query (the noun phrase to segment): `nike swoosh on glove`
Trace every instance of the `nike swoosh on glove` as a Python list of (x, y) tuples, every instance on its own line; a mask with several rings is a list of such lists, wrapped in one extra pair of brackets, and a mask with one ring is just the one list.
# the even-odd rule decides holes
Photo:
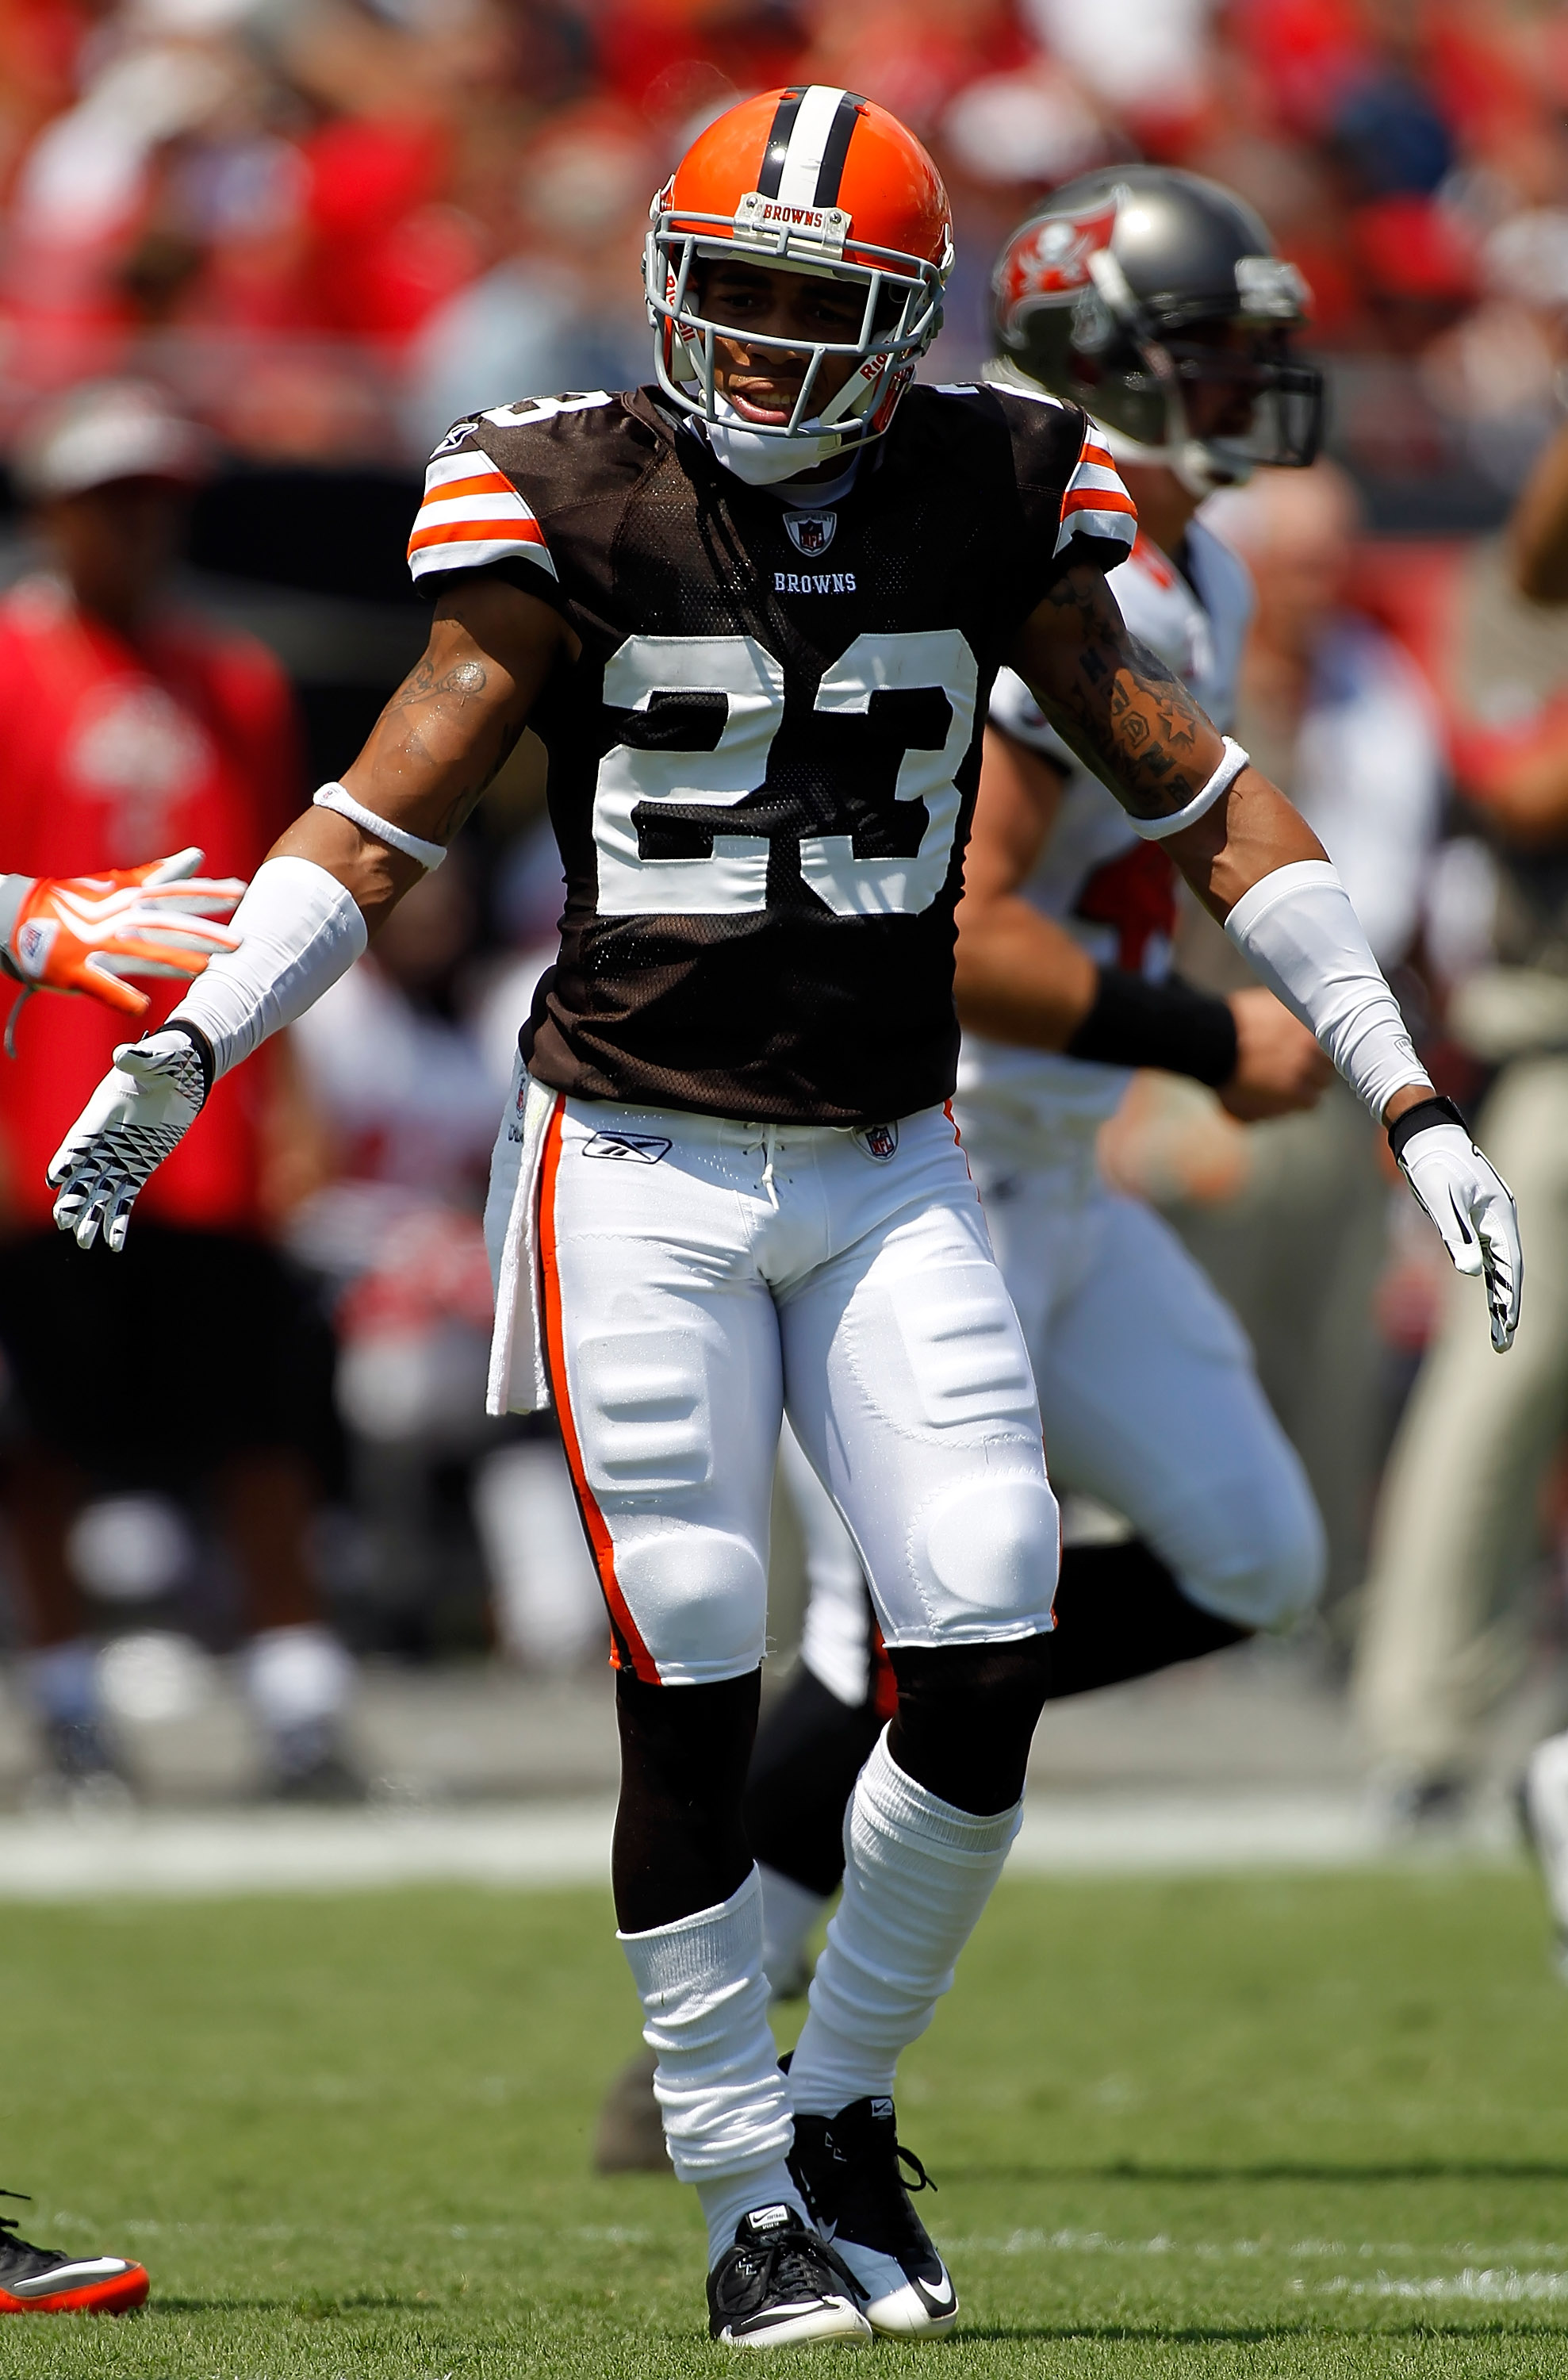
[(1411, 1134), (1397, 1159), (1415, 1196), (1439, 1232), (1456, 1269), (1465, 1276), (1484, 1275), (1493, 1349), (1501, 1353), (1512, 1346), (1519, 1318), (1523, 1273), (1523, 1257), (1516, 1209), (1511, 1191), (1460, 1124), (1436, 1121)]
[(101, 1229), (111, 1251), (123, 1251), (132, 1206), (157, 1164), (174, 1149), (204, 1104), (208, 1079), (200, 1053), (186, 1031), (165, 1028), (137, 1043), (121, 1045), (115, 1051), (115, 1064), (97, 1088), (47, 1170), (47, 1182), (58, 1191), (53, 1212), (58, 1230), (73, 1233), (81, 1248), (90, 1248)]

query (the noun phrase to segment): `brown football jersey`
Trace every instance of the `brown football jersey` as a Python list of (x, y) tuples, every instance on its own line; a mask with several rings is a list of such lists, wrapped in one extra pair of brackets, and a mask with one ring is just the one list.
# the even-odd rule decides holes
[(663, 412), (650, 391), (525, 401), (457, 423), (433, 456), (409, 557), (421, 589), (433, 594), (452, 571), (494, 570), (558, 606), (582, 639), (579, 662), (560, 663), (531, 721), (549, 751), (549, 802), (568, 882), (559, 963), (541, 987), (525, 1044), (536, 1076), (575, 1095), (782, 1122), (863, 1126), (942, 1102), (954, 1089), (959, 1035), (953, 999), (954, 922), (991, 681), (1023, 621), (1069, 563), (1110, 568), (1126, 557), (1136, 524), (1132, 504), (1081, 411), (1008, 390), (915, 387), (836, 504), (802, 487), (753, 488), (718, 466), (700, 431)]

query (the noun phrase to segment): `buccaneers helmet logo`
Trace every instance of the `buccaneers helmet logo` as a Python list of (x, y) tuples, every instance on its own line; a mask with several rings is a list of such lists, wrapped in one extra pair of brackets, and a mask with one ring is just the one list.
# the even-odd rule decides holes
[(1025, 225), (1004, 250), (995, 268), (995, 284), (1002, 324), (1010, 323), (1024, 302), (1073, 298), (1091, 283), (1090, 258), (1109, 244), (1118, 209), (1115, 198), (1087, 214), (1060, 216)]

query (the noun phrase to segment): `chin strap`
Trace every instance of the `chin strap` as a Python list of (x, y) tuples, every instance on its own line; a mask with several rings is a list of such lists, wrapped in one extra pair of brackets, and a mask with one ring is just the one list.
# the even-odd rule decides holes
[(859, 444), (847, 430), (818, 430), (787, 438), (765, 436), (748, 428), (720, 395), (714, 400), (720, 418), (702, 423), (716, 461), (751, 486), (770, 486), (785, 481), (842, 455), (847, 444)]

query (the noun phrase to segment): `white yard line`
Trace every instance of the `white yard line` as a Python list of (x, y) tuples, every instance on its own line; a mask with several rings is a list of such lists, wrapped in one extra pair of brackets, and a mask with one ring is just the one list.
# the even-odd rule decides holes
[(82, 1818), (47, 1815), (0, 1823), (0, 1898), (33, 1900), (76, 1900), (116, 1893), (151, 1897), (198, 1897), (292, 1891), (359, 1889), (417, 1882), (470, 1882), (509, 1888), (608, 1882), (613, 1803), (595, 1802), (423, 1811), (274, 1811), (154, 1812)]
[[(361, 1811), (227, 1810), (30, 1816), (0, 1821), (0, 1900), (46, 1901), (118, 1895), (178, 1898), (295, 1891), (341, 1891), (424, 1882), (469, 1882), (510, 1888), (608, 1882), (613, 1804), (596, 1800)], [(1399, 1857), (1351, 1795), (1236, 1791), (1223, 1794), (1034, 1795), (1008, 1869), (1013, 1875), (1148, 1875), (1357, 1868), (1392, 1864)], [(1468, 1837), (1421, 1857), (1472, 1861), (1510, 1857), (1513, 1850), (1502, 1831)]]
[(1381, 1866), (1417, 1855), (1424, 1861), (1493, 1860), (1516, 1855), (1517, 1845), (1503, 1813), (1442, 1842), (1408, 1849), (1392, 1843), (1361, 1793), (1352, 1791), (1260, 1789), (1243, 1783), (1227, 1791), (1031, 1795), (1026, 1804), (1024, 1825), (1009, 1861), (1009, 1872), (1055, 1875), (1087, 1874), (1214, 1873), (1238, 1869), (1337, 1869)]

